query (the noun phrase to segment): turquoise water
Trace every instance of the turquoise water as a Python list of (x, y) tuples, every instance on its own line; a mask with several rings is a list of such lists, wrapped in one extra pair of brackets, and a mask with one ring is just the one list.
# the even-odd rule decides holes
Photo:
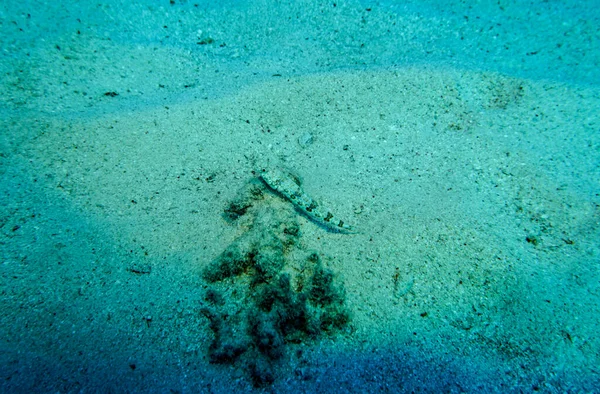
[[(219, 2), (177, 0), (156, 2), (27, 2), (0, 5), (2, 59), (0, 121), (1, 227), (0, 386), (3, 392), (583, 392), (599, 391), (599, 281), (600, 90), (599, 9), (594, 2), (480, 2), (469, 4), (457, 1)], [(278, 178), (263, 181), (268, 170)]]

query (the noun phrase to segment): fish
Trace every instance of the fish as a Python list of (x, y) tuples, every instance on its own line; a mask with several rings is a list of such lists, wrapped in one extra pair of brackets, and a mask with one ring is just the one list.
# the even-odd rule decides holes
[(300, 211), (311, 220), (328, 231), (347, 234), (356, 233), (355, 228), (339, 218), (324, 206), (313, 199), (302, 189), (300, 180), (289, 172), (277, 167), (264, 168), (259, 171), (259, 177), (268, 187), (289, 201)]

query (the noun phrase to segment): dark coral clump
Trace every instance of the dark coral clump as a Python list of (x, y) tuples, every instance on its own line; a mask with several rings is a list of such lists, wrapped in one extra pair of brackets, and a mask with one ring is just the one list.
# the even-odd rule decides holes
[(210, 323), (209, 327), (212, 331), (214, 336), (209, 348), (209, 359), (211, 363), (233, 363), (248, 349), (248, 343), (241, 338), (237, 338), (232, 331), (235, 327), (228, 322), (226, 314), (217, 312), (208, 308), (203, 308), (202, 312), (208, 319)]
[(202, 310), (213, 333), (213, 339), (208, 349), (209, 358), (212, 363), (239, 363), (245, 367), (255, 387), (270, 385), (276, 379), (277, 361), (283, 358), (288, 345), (317, 339), (322, 333), (332, 333), (344, 327), (349, 322), (349, 315), (344, 305), (344, 288), (335, 282), (335, 277), (332, 271), (324, 267), (317, 253), (312, 253), (300, 263), (299, 274), (291, 275), (286, 267), (293, 263), (290, 252), (298, 243), (300, 234), (299, 227), (292, 210), (276, 209), (266, 203), (267, 199), (257, 190), (255, 184), (246, 189), (243, 199), (239, 199), (229, 207), (233, 217), (252, 213), (252, 223), (248, 230), (226, 248), (224, 252), (209, 264), (202, 274), (208, 283), (205, 295), (206, 306)]
[(271, 280), (253, 284), (251, 288), (239, 289), (238, 297), (224, 297), (212, 287), (207, 290), (205, 299), (211, 305), (205, 309), (204, 315), (209, 319), (214, 338), (209, 348), (209, 360), (214, 363), (233, 363), (241, 359), (249, 373), (255, 386), (263, 386), (273, 381), (275, 361), (281, 359), (288, 344), (299, 343), (315, 339), (323, 333), (331, 333), (341, 329), (349, 322), (349, 315), (343, 303), (343, 288), (334, 283), (334, 276), (331, 271), (323, 267), (319, 259), (313, 256), (305, 262), (309, 266), (305, 271), (312, 273), (303, 280), (310, 284), (299, 291), (293, 288), (291, 276), (287, 273), (280, 273)]
[(245, 215), (250, 208), (258, 201), (262, 200), (264, 197), (264, 188), (261, 182), (257, 180), (254, 180), (246, 185), (238, 194), (238, 196), (232, 201), (229, 204), (225, 209), (223, 215), (228, 222), (232, 222)]
[(251, 266), (252, 256), (246, 252), (241, 250), (239, 244), (234, 243), (229, 246), (217, 259), (213, 260), (207, 269), (203, 272), (204, 279), (210, 282), (220, 281), (226, 278), (239, 275)]

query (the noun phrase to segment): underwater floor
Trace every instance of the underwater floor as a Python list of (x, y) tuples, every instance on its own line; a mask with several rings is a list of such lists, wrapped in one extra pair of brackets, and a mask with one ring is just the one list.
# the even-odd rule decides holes
[(27, 1), (0, 5), (2, 61), (0, 108), (0, 391), (5, 392), (477, 392), (594, 392), (600, 390), (600, 167), (600, 10), (591, 2), (554, 1), (536, 4), (520, 1), (464, 4), (460, 1), (174, 1), (130, 2), (111, 0), (100, 3)]

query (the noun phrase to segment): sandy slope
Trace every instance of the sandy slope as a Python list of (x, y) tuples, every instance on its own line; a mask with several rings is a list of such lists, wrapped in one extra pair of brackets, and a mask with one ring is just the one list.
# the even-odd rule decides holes
[[(360, 229), (357, 234), (331, 234), (300, 215), (300, 250), (316, 250), (344, 285), (353, 320), (344, 334), (290, 346), (278, 364), (274, 389), (315, 390), (341, 386), (353, 391), (442, 390), (590, 390), (599, 383), (598, 270), (599, 93), (590, 64), (599, 56), (584, 46), (597, 39), (586, 21), (578, 20), (578, 38), (566, 38), (565, 46), (545, 52), (546, 62), (528, 61), (518, 68), (514, 46), (496, 62), (472, 53), (475, 41), (488, 50), (493, 40), (469, 24), (460, 26), (472, 50), (463, 52), (443, 31), (459, 31), (448, 11), (424, 5), (420, 11), (357, 4), (278, 6), (265, 13), (257, 4), (224, 9), (183, 3), (163, 8), (133, 6), (117, 13), (118, 4), (49, 11), (44, 15), (14, 9), (3, 10), (3, 25), (16, 29), (5, 41), (0, 169), (2, 174), (1, 372), (4, 391), (175, 390), (250, 390), (246, 372), (238, 366), (209, 365), (206, 351), (212, 335), (200, 310), (204, 304), (202, 269), (245, 230), (223, 219), (223, 209), (264, 164), (291, 168), (302, 178), (304, 190)], [(509, 6), (501, 26), (511, 25), (529, 11)], [(481, 23), (500, 17), (495, 14), (455, 8)], [(573, 31), (578, 9), (570, 8), (562, 25), (563, 33)], [(19, 35), (18, 29), (47, 32), (40, 42)], [(446, 49), (427, 62), (427, 45)], [(585, 52), (579, 69), (566, 63)], [(499, 37), (512, 46), (509, 36), (516, 33), (507, 28)], [(556, 16), (548, 11), (537, 18), (550, 23)], [(65, 22), (50, 29), (51, 15)], [(277, 209), (291, 209), (282, 199)]]

